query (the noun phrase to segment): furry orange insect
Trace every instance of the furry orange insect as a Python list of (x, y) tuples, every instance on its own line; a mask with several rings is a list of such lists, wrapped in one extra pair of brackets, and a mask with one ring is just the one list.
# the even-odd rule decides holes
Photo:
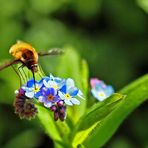
[(26, 66), (28, 69), (32, 71), (33, 75), (34, 78), (34, 73), (38, 71), (38, 58), (39, 56), (54, 55), (58, 55), (63, 53), (63, 51), (58, 49), (52, 49), (48, 51), (42, 52), (36, 52), (36, 51), (30, 44), (20, 41), (19, 40), (16, 44), (12, 45), (9, 51), (9, 52), (14, 58), (14, 59), (7, 62), (1, 65), (0, 66), (0, 71), (14, 64), (22, 63), (22, 67)]

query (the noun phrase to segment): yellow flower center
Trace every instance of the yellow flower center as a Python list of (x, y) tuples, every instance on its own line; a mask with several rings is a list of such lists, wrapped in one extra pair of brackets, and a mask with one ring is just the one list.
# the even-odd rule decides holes
[(50, 101), (54, 99), (54, 96), (50, 94), (51, 95), (48, 95), (47, 99)]
[(68, 94), (65, 94), (65, 98), (68, 99), (72, 98), (71, 97), (70, 94), (66, 93)]
[(103, 92), (99, 92), (99, 96), (104, 97), (105, 97), (105, 94)]
[(58, 89), (58, 86), (57, 85), (53, 85), (54, 90), (55, 89)]
[(34, 87), (33, 91), (35, 92), (35, 93), (39, 91), (41, 89), (38, 87)]

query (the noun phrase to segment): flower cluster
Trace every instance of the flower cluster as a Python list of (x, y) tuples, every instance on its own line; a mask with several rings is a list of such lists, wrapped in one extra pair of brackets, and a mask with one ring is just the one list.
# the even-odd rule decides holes
[[(83, 99), (83, 95), (81, 91), (76, 87), (74, 82), (73, 79), (70, 78), (66, 79), (62, 79), (58, 77), (53, 77), (55, 76), (51, 75), (48, 77), (44, 77), (39, 81), (35, 81), (35, 83), (34, 84), (34, 79), (29, 80), (29, 81), (19, 89), (24, 92), (22, 93), (19, 92), (16, 97), (16, 99), (18, 95), (24, 98), (29, 98), (29, 100), (33, 99), (34, 98), (52, 111), (54, 112), (54, 117), (55, 121), (59, 119), (62, 121), (66, 118), (66, 105), (72, 106), (75, 105), (79, 105), (80, 103), (80, 101), (76, 98), (79, 97)], [(15, 102), (15, 106), (17, 109), (16, 101), (17, 103), (17, 98)], [(27, 101), (22, 102), (25, 104), (26, 102)]]
[(25, 96), (25, 92), (24, 90), (20, 88), (16, 93), (16, 99), (14, 103), (15, 109), (15, 113), (19, 115), (22, 120), (24, 118), (29, 119), (34, 118), (37, 112), (37, 108), (35, 106), (32, 102), (31, 103), (29, 98)]
[(114, 90), (112, 86), (111, 85), (107, 85), (102, 81), (96, 78), (92, 78), (90, 81), (91, 88), (91, 92), (92, 94), (97, 100), (102, 101), (113, 94), (114, 92)]

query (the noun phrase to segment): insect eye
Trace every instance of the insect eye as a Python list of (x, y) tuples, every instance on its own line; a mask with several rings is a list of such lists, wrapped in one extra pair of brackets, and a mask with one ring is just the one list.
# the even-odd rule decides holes
[(27, 55), (24, 53), (23, 52), (22, 57), (25, 59), (27, 59)]

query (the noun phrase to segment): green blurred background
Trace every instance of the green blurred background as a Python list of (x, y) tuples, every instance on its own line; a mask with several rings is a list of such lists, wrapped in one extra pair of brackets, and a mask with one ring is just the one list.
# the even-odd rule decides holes
[[(30, 43), (38, 50), (46, 50), (50, 48), (57, 47), (62, 48), (66, 46), (70, 46), (76, 49), (80, 55), (88, 61), (90, 72), (90, 77), (97, 77), (114, 86), (116, 90), (118, 90), (133, 80), (148, 72), (147, 68), (148, 64), (148, 1), (146, 0), (88, 0), (0, 0), (0, 63), (12, 57), (8, 53), (9, 47), (17, 41), (15, 40), (22, 40)], [(17, 147), (25, 148), (40, 147), (52, 147), (52, 141), (44, 134), (42, 126), (38, 124), (37, 119), (30, 121), (20, 120), (14, 113), (13, 103), (14, 97), (14, 90), (19, 87), (19, 82), (18, 78), (12, 69), (8, 68), (0, 73), (0, 147), (14, 148)], [(147, 117), (148, 113), (146, 109), (148, 102), (145, 102), (125, 120), (117, 132), (104, 147), (115, 148), (127, 148), (144, 147), (148, 146), (148, 131), (147, 127), (148, 121)], [(56, 63), (59, 57), (49, 58), (49, 63), (43, 59), (41, 62), (44, 70), (49, 73), (50, 72), (54, 73), (56, 70)]]

